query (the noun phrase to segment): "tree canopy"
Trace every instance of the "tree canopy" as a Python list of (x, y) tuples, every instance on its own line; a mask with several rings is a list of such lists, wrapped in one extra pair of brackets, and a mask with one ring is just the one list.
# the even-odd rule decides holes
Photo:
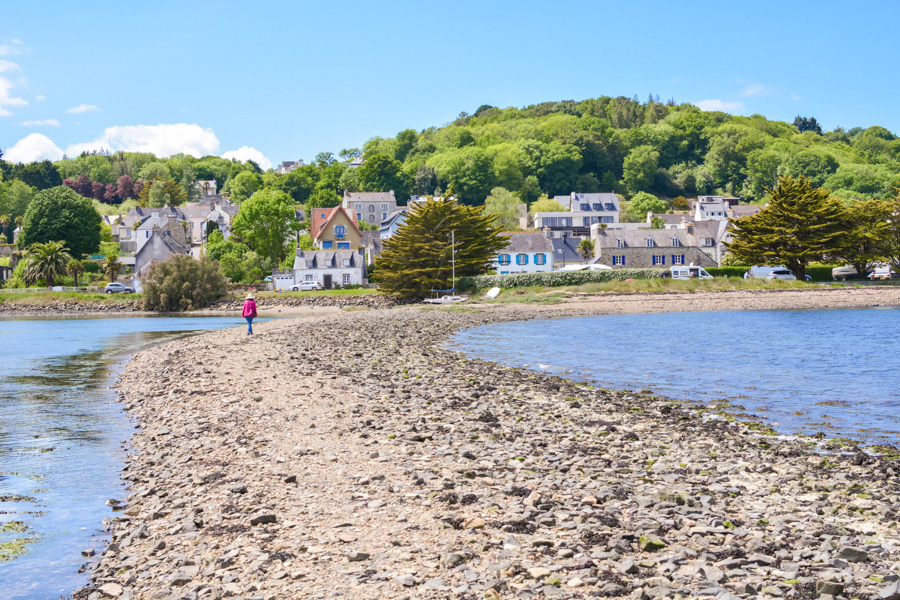
[(236, 240), (245, 243), (260, 256), (271, 261), (276, 265), (281, 263), (287, 255), (300, 227), (295, 218), (294, 206), (290, 196), (284, 192), (275, 190), (262, 190), (253, 195), (242, 204), (232, 224), (232, 230)]
[[(500, 234), (496, 215), (484, 214), (483, 207), (472, 207), (459, 204), (452, 200), (429, 199), (423, 204), (414, 205), (404, 223), (393, 236), (384, 242), (384, 249), (376, 264), (379, 286), (382, 292), (402, 298), (424, 298), (436, 290), (451, 290), (451, 262), (455, 256), (456, 277), (486, 273), (497, 252), (505, 246), (509, 238)], [(455, 240), (455, 255), (451, 247), (451, 231)]]
[(100, 245), (101, 217), (88, 200), (67, 187), (60, 186), (37, 192), (29, 205), (23, 220), (22, 231), (19, 242), (22, 247), (41, 242), (62, 241), (74, 257), (96, 252)]

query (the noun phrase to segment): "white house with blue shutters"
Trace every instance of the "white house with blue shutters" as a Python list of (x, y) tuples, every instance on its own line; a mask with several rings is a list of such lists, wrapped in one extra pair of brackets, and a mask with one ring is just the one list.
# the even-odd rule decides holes
[(545, 272), (554, 271), (554, 247), (552, 241), (541, 232), (512, 233), (508, 245), (497, 254), (494, 266), (498, 274), (529, 273)]

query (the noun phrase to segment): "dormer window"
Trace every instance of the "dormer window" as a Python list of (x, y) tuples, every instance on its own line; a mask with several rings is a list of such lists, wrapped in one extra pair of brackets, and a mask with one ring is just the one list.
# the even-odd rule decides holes
[(653, 239), (651, 238), (647, 238), (646, 241), (646, 247), (654, 247), (655, 245), (655, 243)]
[(615, 205), (612, 203), (606, 203), (606, 210), (609, 211), (614, 211), (615, 209)]
[(321, 214), (320, 212), (320, 218), (325, 219), (326, 217), (326, 213), (322, 212)]
[(679, 247), (681, 244), (679, 239), (677, 238), (672, 238), (671, 243), (672, 246), (675, 247)]
[(594, 203), (593, 206), (593, 210), (598, 211), (602, 210), (603, 209), (602, 204), (598, 203)]
[(581, 205), (580, 203), (580, 210), (585, 211), (591, 210), (590, 209), (590, 205), (586, 203), (582, 203)]
[(620, 238), (618, 238), (617, 241), (617, 247), (619, 248), (623, 248), (625, 247), (625, 243), (624, 239)]

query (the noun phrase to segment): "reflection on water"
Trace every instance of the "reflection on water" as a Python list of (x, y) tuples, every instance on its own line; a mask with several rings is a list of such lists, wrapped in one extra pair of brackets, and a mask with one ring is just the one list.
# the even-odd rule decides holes
[(87, 574), (77, 573), (86, 560), (81, 551), (100, 551), (105, 542), (100, 521), (112, 511), (104, 503), (109, 499), (122, 499), (126, 493), (120, 479), (125, 442), (134, 428), (110, 388), (127, 355), (148, 344), (209, 329), (240, 326), (239, 318), (161, 317), (157, 318), (79, 319), (28, 319), (0, 320), (0, 598), (45, 600), (69, 594), (87, 581)]
[(829, 437), (847, 437), (871, 443), (897, 445), (900, 440), (900, 355), (895, 348), (900, 325), (900, 309), (874, 309), (868, 310), (711, 312), (622, 315), (494, 324), (465, 330), (454, 337), (455, 347), (479, 357), (514, 366), (525, 366), (616, 389), (646, 389), (673, 398), (708, 402), (725, 401), (763, 417), (778, 430), (787, 433), (825, 433)]

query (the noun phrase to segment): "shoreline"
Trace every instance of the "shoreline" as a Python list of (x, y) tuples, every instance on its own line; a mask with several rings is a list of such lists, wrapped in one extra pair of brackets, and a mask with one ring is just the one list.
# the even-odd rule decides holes
[(454, 331), (491, 322), (633, 312), (900, 307), (900, 294), (854, 289), (837, 294), (733, 292), (591, 297), (556, 305), (475, 305), (438, 309), (415, 306), (264, 323), (252, 339), (230, 329), (176, 341), (134, 355), (122, 372), (118, 386), (127, 410), (141, 425), (131, 442), (124, 475), (131, 492), (126, 509), (112, 523), (112, 541), (94, 567), (91, 585), (75, 594), (77, 598), (224, 598), (339, 597), (348, 598), (572, 598), (627, 595), (643, 599), (689, 593), (723, 598), (756, 595), (814, 597), (817, 585), (833, 596), (876, 596), (893, 582), (871, 580), (900, 571), (900, 539), (896, 527), (900, 464), (860, 452), (823, 458), (807, 440), (763, 436), (743, 423), (705, 420), (703, 407), (633, 392), (610, 392), (541, 373), (503, 367), (441, 348)]

